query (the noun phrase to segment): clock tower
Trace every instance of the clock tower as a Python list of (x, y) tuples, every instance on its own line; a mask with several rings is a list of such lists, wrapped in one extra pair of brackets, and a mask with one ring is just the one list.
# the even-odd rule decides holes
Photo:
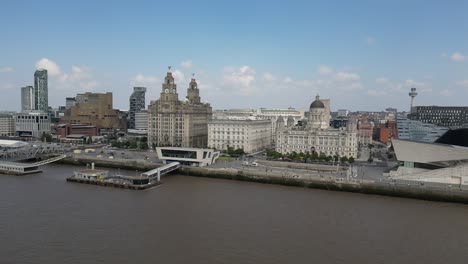
[(192, 78), (188, 88), (187, 91), (187, 98), (191, 104), (199, 104), (201, 101), (199, 94), (198, 84), (197, 83), (195, 79), (196, 78)]
[(168, 71), (163, 83), (162, 86), (161, 96), (160, 97), (162, 101), (178, 101), (177, 87), (174, 81), (174, 78), (171, 71), (170, 70), (171, 67), (169, 67), (169, 71)]

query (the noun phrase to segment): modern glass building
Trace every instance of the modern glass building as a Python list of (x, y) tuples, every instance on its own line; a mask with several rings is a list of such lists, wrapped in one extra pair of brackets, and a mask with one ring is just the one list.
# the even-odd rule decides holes
[(40, 69), (35, 71), (34, 78), (34, 102), (35, 106), (34, 109), (43, 112), (47, 112), (48, 110), (48, 77), (47, 70), (43, 69)]
[(417, 106), (412, 108), (412, 113), (407, 117), (410, 119), (432, 124), (439, 126), (446, 127), (453, 129), (460, 128), (468, 126), (468, 107), (446, 106)]
[(426, 123), (419, 121), (415, 120), (411, 120), (407, 118), (403, 117), (399, 117), (397, 120), (397, 124), (398, 138), (400, 139), (431, 143), (435, 142), (435, 141), (449, 130), (448, 128), (434, 125), (435, 124)]
[(35, 100), (34, 102), (35, 97), (34, 92), (34, 88), (31, 86), (26, 86), (21, 88), (21, 109), (23, 112), (30, 111), (35, 109)]
[(135, 114), (138, 112), (145, 110), (145, 98), (146, 88), (144, 87), (134, 87), (134, 90), (129, 99), (129, 123), (128, 128), (131, 129), (135, 129), (135, 119), (136, 121)]

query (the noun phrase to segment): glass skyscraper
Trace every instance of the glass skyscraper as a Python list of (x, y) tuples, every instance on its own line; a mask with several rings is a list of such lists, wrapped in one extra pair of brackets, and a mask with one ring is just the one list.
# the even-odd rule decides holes
[(35, 105), (34, 100), (35, 99), (34, 88), (31, 86), (26, 86), (21, 88), (21, 109), (23, 112), (30, 111), (35, 109)]
[(48, 79), (47, 70), (43, 69), (40, 69), (35, 71), (34, 78), (34, 98), (35, 110), (46, 112), (48, 111)]

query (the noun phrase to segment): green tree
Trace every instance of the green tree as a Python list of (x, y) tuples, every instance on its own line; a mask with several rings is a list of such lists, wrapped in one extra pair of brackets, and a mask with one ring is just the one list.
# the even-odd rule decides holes
[(136, 141), (128, 142), (129, 141), (125, 142), (128, 143), (127, 146), (128, 148), (133, 149), (137, 149), (138, 147), (138, 143)]
[(340, 161), (343, 163), (347, 162), (350, 160), (345, 156), (344, 156), (340, 158)]
[(139, 149), (144, 150), (148, 149), (148, 145), (147, 142), (142, 142), (140, 141), (139, 145)]
[(348, 162), (351, 164), (355, 162), (355, 159), (353, 157), (349, 157)]
[(245, 153), (243, 149), (239, 148), (235, 150), (232, 152), (236, 155), (240, 155), (238, 156), (243, 155), (245, 154)]

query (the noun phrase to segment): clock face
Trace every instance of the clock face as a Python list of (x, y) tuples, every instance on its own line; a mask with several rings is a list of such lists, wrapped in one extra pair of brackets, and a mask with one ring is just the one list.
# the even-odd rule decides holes
[(169, 93), (169, 89), (166, 88), (165, 91), (165, 93)]

